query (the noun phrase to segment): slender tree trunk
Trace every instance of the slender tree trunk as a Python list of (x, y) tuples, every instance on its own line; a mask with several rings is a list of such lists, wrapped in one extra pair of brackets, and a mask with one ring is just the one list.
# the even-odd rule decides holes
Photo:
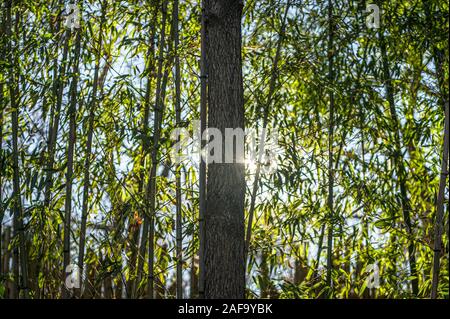
[[(427, 24), (428, 24), (428, 34), (430, 50), (433, 56), (436, 76), (438, 82), (440, 94), (439, 101), (445, 113), (444, 120), (445, 120), (444, 131), (443, 156), (441, 166), (441, 172), (438, 196), (436, 206), (436, 218), (434, 230), (434, 251), (432, 275), (432, 283), (431, 298), (433, 299), (437, 298), (437, 293), (440, 268), (440, 257), (442, 241), (444, 208), (446, 177), (448, 174), (449, 131), (449, 113), (448, 106), (449, 108), (448, 95), (448, 79), (446, 79), (446, 73), (444, 70), (444, 54), (443, 50), (438, 48), (433, 38), (436, 33), (435, 23), (431, 14), (432, 4), (428, 1), (424, 1), (424, 6)], [(448, 263), (449, 270), (450, 272), (450, 263)], [(448, 225), (450, 224), (449, 220)]]
[[(233, 157), (235, 163), (224, 163), (224, 141), (222, 137), (222, 163), (208, 163), (208, 170), (204, 237), (204, 274), (205, 298), (244, 298), (245, 292), (245, 261), (244, 257), (245, 243), (244, 205), (245, 187), (245, 168), (243, 163), (239, 163), (235, 155)], [(206, 49), (208, 68), (208, 126), (218, 129), (224, 137), (225, 128), (236, 128), (244, 130), (244, 111), (241, 46), (241, 23), (243, 2), (238, 0), (229, 1), (219, 0), (206, 1), (207, 28)]]
[[(313, 270), (312, 275), (314, 282), (319, 279), (318, 273), (320, 264), (321, 256), (323, 248), (323, 243), (325, 235), (326, 226), (326, 222), (324, 222), (321, 227), (319, 235), (319, 239), (318, 241), (316, 259), (315, 257), (314, 272)], [(321, 177), (325, 184), (326, 182), (327, 177), (325, 171), (318, 162), (316, 159), (314, 162), (315, 163), (315, 167), (317, 174), (318, 178), (322, 173)], [(322, 124), (319, 117), (318, 106), (320, 105), (316, 105), (316, 119), (318, 126), (318, 132), (322, 131)], [(319, 196), (323, 196), (322, 192), (321, 192), (317, 195)]]
[[(68, 51), (69, 37), (63, 32), (61, 37), (61, 41), (65, 39), (62, 57), (60, 66), (58, 62), (60, 43), (56, 43), (54, 49), (57, 54), (54, 58), (53, 63), (53, 81), (52, 88), (53, 100), (51, 103), (48, 129), (47, 146), (45, 164), (45, 177), (44, 200), (44, 204), (41, 211), (40, 222), (41, 231), (45, 232), (45, 221), (47, 217), (47, 213), (50, 209), (51, 199), (51, 189), (54, 170), (54, 162), (56, 137), (58, 130), (60, 113), (64, 83), (63, 78), (65, 74), (65, 69)], [(43, 280), (43, 286), (46, 284), (47, 272), (41, 260), (44, 258), (47, 243), (44, 241), (39, 244), (39, 252), (37, 258), (38, 259), (36, 273), (38, 277), (42, 268)], [(54, 21), (50, 18), (51, 29), (53, 36), (58, 37), (60, 33), (62, 18), (56, 20), (54, 27), (53, 24)], [(57, 4), (57, 13), (61, 18), (64, 8), (64, 0), (59, 0)], [(44, 288), (38, 290), (38, 297), (40, 298)], [(46, 104), (44, 101), (43, 106), (45, 115), (45, 110)], [(39, 282), (39, 278), (34, 279)], [(59, 224), (58, 226), (58, 235), (59, 233)]]
[(190, 297), (191, 299), (195, 299), (199, 297), (198, 285), (199, 283), (198, 273), (199, 269), (198, 268), (199, 260), (198, 256), (194, 254), (191, 261), (190, 278)]
[[(367, 50), (368, 46), (364, 44), (364, 53), (360, 68), (358, 69), (358, 73), (356, 83), (355, 96), (352, 98), (353, 102), (359, 104), (358, 112), (360, 136), (361, 157), (362, 169), (362, 183), (358, 191), (358, 197), (363, 204), (364, 205), (368, 201), (367, 194), (366, 177), (367, 171), (365, 159), (366, 152), (365, 149), (365, 140), (366, 136), (364, 131), (365, 125), (365, 114), (364, 105), (363, 105), (357, 101), (361, 98), (361, 92), (360, 94), (361, 86), (360, 79), (367, 56)], [(358, 255), (357, 266), (358, 270), (356, 272), (360, 279), (362, 274), (361, 271), (364, 261), (363, 252), (363, 245), (365, 249), (366, 258), (369, 258), (369, 231), (368, 218), (364, 215), (371, 210), (363, 206), (362, 209), (362, 216), (361, 220), (362, 226), (362, 236), (361, 243), (365, 238), (365, 243), (361, 244), (360, 251)], [(363, 298), (370, 298), (370, 290), (366, 289), (364, 292)], [(358, 36), (360, 33), (360, 29), (358, 26)], [(361, 25), (363, 25), (364, 21), (361, 21)], [(359, 12), (362, 12), (361, 7)]]
[(332, 271), (333, 267), (332, 258), (333, 241), (334, 213), (333, 202), (334, 198), (333, 194), (334, 184), (333, 155), (334, 129), (334, 95), (333, 90), (334, 78), (333, 59), (335, 51), (333, 43), (334, 37), (333, 6), (332, 0), (328, 0), (328, 20), (329, 24), (328, 45), (328, 62), (329, 72), (328, 77), (330, 89), (329, 90), (329, 111), (328, 152), (328, 211), (329, 215), (328, 220), (327, 247), (327, 274), (326, 281), (330, 298), (333, 298), (333, 292)]
[[(11, 11), (13, 6), (12, 1), (7, 3), (8, 31), (10, 59), (9, 85), (11, 109), (12, 141), (13, 177), (13, 198), (14, 216), (13, 220), (14, 228), (14, 237), (18, 237), (18, 248), (16, 244), (14, 251), (14, 256), (13, 260), (15, 277), (17, 288), (17, 293), (15, 297), (20, 297), (20, 290), (24, 291), (23, 297), (26, 299), (29, 297), (27, 260), (28, 254), (26, 248), (26, 243), (22, 205), (20, 179), (19, 156), (18, 136), (19, 134), (19, 112), (20, 96), (17, 67), (19, 67), (18, 60), (18, 39), (12, 46), (12, 34)], [(16, 8), (14, 27), (14, 32), (16, 39), (19, 37), (19, 21), (20, 17), (18, 8)], [(19, 261), (20, 263), (20, 276), (19, 273)]]
[[(79, 72), (79, 62), (81, 46), (81, 30), (77, 29), (76, 32), (76, 38), (73, 67), (72, 76), (72, 80), (70, 90), (69, 121), (69, 137), (67, 153), (66, 193), (65, 202), (64, 234), (63, 261), (63, 282), (65, 282), (66, 268), (70, 263), (70, 248), (71, 220), (72, 204), (71, 206), (72, 198), (73, 170), (74, 160), (74, 151), (76, 140), (77, 93)], [(65, 286), (62, 291), (62, 298), (69, 298), (69, 292)]]
[(389, 63), (383, 31), (380, 28), (379, 35), (381, 56), (382, 60), (383, 76), (386, 92), (386, 97), (388, 101), (393, 128), (395, 152), (394, 159), (396, 173), (400, 190), (401, 200), (404, 222), (408, 236), (408, 258), (410, 270), (410, 275), (414, 278), (411, 279), (412, 291), (415, 296), (417, 296), (419, 290), (418, 285), (418, 278), (416, 269), (415, 246), (414, 244), (412, 226), (410, 214), (411, 212), (411, 208), (407, 193), (406, 178), (407, 178), (404, 163), (404, 159), (402, 153), (401, 144), (400, 125), (397, 114), (395, 103), (392, 81), (389, 67)]
[(270, 295), (271, 282), (270, 279), (270, 274), (268, 258), (268, 253), (266, 248), (263, 248), (261, 252), (261, 262), (259, 267), (260, 269), (260, 276), (261, 280), (260, 285), (260, 298), (262, 299), (266, 299), (271, 296)]
[[(136, 262), (138, 253), (139, 227), (138, 222), (131, 217), (129, 217), (128, 224), (127, 239), (130, 243), (129, 246), (130, 256), (127, 263), (129, 270), (129, 278), (126, 284), (126, 298), (132, 298), (136, 296), (135, 290), (136, 280), (133, 276), (134, 276), (136, 268)], [(128, 215), (132, 215), (132, 213), (128, 211)]]
[[(176, 180), (176, 255), (176, 296), (179, 300), (183, 298), (183, 289), (182, 285), (183, 281), (182, 274), (183, 263), (182, 246), (182, 209), (181, 186), (181, 168), (178, 163), (175, 170)], [(175, 0), (173, 6), (173, 21), (174, 43), (175, 69), (175, 107), (176, 125), (178, 128), (181, 123), (181, 83), (180, 64), (178, 46), (179, 48), (179, 27), (178, 22), (179, 16), (178, 9), (179, 1)], [(180, 137), (178, 137), (177, 143), (180, 143)]]
[[(3, 246), (4, 252), (2, 256), (2, 267), (3, 265), (2, 271), (4, 275), (9, 274), (10, 268), (10, 259), (11, 259), (9, 246), (11, 237), (11, 227), (6, 227), (4, 231), (4, 242)], [(15, 284), (8, 277), (8, 280), (5, 280), (5, 295), (4, 293), (5, 298), (13, 298), (12, 293), (14, 289)]]
[[(145, 160), (149, 151), (149, 142), (148, 127), (150, 108), (150, 96), (152, 88), (151, 83), (153, 78), (152, 74), (154, 66), (154, 56), (155, 48), (154, 41), (156, 29), (154, 24), (151, 24), (150, 38), (151, 37), (147, 58), (147, 82), (145, 100), (143, 124), (143, 133), (141, 157), (141, 161), (140, 165), (141, 173), (139, 181), (138, 190), (140, 194), (143, 192), (145, 181)], [(144, 219), (141, 241), (139, 247), (139, 256), (136, 280), (134, 284), (134, 297), (137, 296), (138, 291), (138, 286), (142, 280), (142, 276), (145, 260), (149, 226), (149, 217), (144, 209), (143, 213)], [(159, 3), (155, 4), (153, 19), (156, 21), (159, 9)], [(145, 192), (145, 201), (148, 201), (148, 194)]]
[[(89, 192), (90, 186), (90, 170), (92, 147), (92, 143), (94, 128), (95, 113), (97, 105), (97, 94), (99, 83), (99, 76), (100, 62), (102, 49), (103, 33), (103, 29), (107, 7), (107, 3), (105, 0), (102, 4), (102, 13), (99, 30), (98, 48), (96, 51), (97, 54), (95, 67), (92, 94), (89, 108), (88, 127), (84, 171), (83, 193), (80, 232), (80, 237), (78, 257), (78, 264), (80, 273), (83, 273), (84, 267), (84, 259), (86, 236), (86, 228), (88, 213)], [(82, 288), (80, 289), (79, 294), (80, 296)]]
[[(64, 35), (65, 42), (64, 45), (61, 63), (59, 66), (59, 72), (56, 72), (58, 65), (58, 59), (56, 56), (54, 64), (55, 69), (55, 85), (54, 89), (55, 99), (55, 104), (52, 108), (50, 118), (48, 142), (47, 163), (46, 171), (47, 171), (44, 196), (44, 207), (50, 209), (51, 199), (51, 194), (53, 182), (54, 165), (55, 161), (56, 144), (59, 127), (60, 118), (63, 94), (65, 82), (64, 78), (66, 73), (68, 52), (69, 51), (70, 29), (67, 29)], [(63, 7), (63, 1), (60, 2), (60, 7)], [(59, 32), (59, 26), (56, 31)]]
[[(13, 4), (12, 0), (6, 5), (10, 6), (7, 8), (8, 24), (7, 29), (9, 41), (8, 45), (10, 58), (12, 62), (10, 66), (9, 79), (10, 106), (14, 109), (17, 109), (15, 97), (16, 93), (14, 85), (15, 85), (14, 72), (14, 58), (13, 60), (14, 53), (12, 47), (13, 38), (12, 31), (12, 20), (11, 11)], [(14, 280), (14, 284), (12, 292), (12, 298), (19, 298), (20, 290), (20, 281), (19, 258), (19, 248), (16, 242), (13, 247), (12, 264), (13, 274)], [(14, 206), (13, 211), (13, 238), (16, 238), (18, 231), (18, 220), (15, 201), (17, 200), (14, 181), (15, 177), (15, 171), (19, 168), (14, 163), (16, 156), (13, 149), (13, 202)], [(17, 111), (15, 111), (15, 116), (17, 116)], [(13, 142), (13, 145), (18, 143), (13, 141)], [(11, 116), (14, 117), (14, 115), (12, 112)], [(14, 141), (14, 131), (13, 133), (13, 139)]]
[(320, 231), (319, 238), (318, 247), (317, 251), (315, 268), (314, 275), (313, 277), (315, 278), (317, 274), (320, 263), (320, 259), (323, 248), (323, 241), (325, 234), (325, 224), (323, 224)]
[(434, 253), (433, 262), (432, 284), (431, 299), (437, 299), (440, 266), (440, 260), (442, 249), (442, 241), (443, 225), (444, 209), (445, 189), (447, 186), (446, 179), (448, 175), (449, 146), (449, 106), (447, 102), (445, 112), (444, 138), (443, 149), (443, 154), (441, 166), (441, 171), (438, 195), (436, 205), (436, 216), (434, 230), (434, 244), (433, 249)]
[[(148, 264), (149, 270), (148, 272), (149, 276), (147, 284), (147, 294), (150, 299), (153, 299), (154, 295), (154, 268), (155, 236), (155, 224), (156, 202), (156, 174), (158, 163), (158, 154), (162, 123), (165, 104), (165, 95), (169, 66), (165, 67), (164, 76), (162, 72), (165, 42), (165, 31), (167, 15), (167, 0), (164, 0), (162, 6), (162, 27), (159, 54), (159, 59), (156, 95), (156, 99), (154, 117), (153, 140), (153, 145), (151, 157), (151, 169), (148, 183), (149, 217), (149, 257)], [(169, 52), (172, 50), (169, 47)]]
[[(4, 271), (2, 253), (2, 240), (1, 240), (3, 232), (3, 220), (5, 212), (3, 205), (3, 175), (5, 171), (4, 163), (3, 140), (3, 128), (4, 114), (4, 110), (7, 106), (4, 97), (4, 81), (6, 80), (3, 75), (0, 79), (0, 278), (4, 278)], [(0, 52), (2, 56), (6, 56), (7, 52), (5, 49), (6, 48), (5, 41), (9, 41), (9, 38), (3, 37), (0, 43)], [(2, 17), (1, 30), (2, 34), (6, 34), (6, 11), (3, 11)]]

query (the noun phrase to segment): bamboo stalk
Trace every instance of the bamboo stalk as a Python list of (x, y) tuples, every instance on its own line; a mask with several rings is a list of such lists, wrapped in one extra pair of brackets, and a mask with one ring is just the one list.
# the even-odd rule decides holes
[(449, 148), (449, 104), (446, 102), (445, 109), (445, 115), (443, 151), (438, 195), (436, 203), (436, 216), (434, 230), (433, 260), (432, 277), (432, 283), (431, 298), (436, 299), (438, 295), (438, 288), (440, 268), (440, 263), (443, 227), (444, 207), (445, 194), (446, 182), (448, 174)]
[[(8, 18), (7, 29), (9, 40), (8, 46), (10, 54), (10, 60), (11, 68), (9, 74), (9, 86), (11, 106), (12, 140), (13, 176), (13, 182), (14, 214), (13, 222), (14, 228), (14, 237), (18, 236), (19, 240), (19, 247), (15, 246), (14, 251), (13, 264), (16, 283), (15, 291), (15, 297), (20, 299), (20, 290), (24, 291), (23, 298), (29, 299), (28, 276), (28, 264), (27, 260), (28, 254), (26, 248), (25, 229), (24, 231), (20, 178), (19, 155), (18, 137), (19, 133), (19, 105), (20, 101), (19, 80), (15, 70), (19, 67), (18, 60), (18, 41), (12, 46), (13, 38), (11, 16), (12, 7), (14, 6), (13, 1), (9, 1), (7, 7), (7, 14)], [(19, 34), (19, 22), (20, 18), (18, 8), (16, 8), (14, 27), (14, 33), (17, 38)]]
[(327, 245), (327, 270), (326, 281), (329, 291), (329, 297), (333, 298), (333, 289), (332, 272), (333, 268), (332, 255), (333, 244), (334, 210), (333, 206), (334, 196), (333, 197), (334, 183), (333, 156), (334, 130), (334, 93), (331, 87), (334, 83), (334, 50), (333, 43), (334, 35), (333, 12), (333, 0), (328, 0), (328, 21), (329, 25), (328, 38), (328, 67), (329, 71), (328, 78), (330, 87), (329, 92), (329, 117), (328, 140), (328, 198), (327, 202), (328, 208), (328, 222)]
[[(66, 192), (65, 203), (64, 233), (63, 259), (63, 282), (65, 282), (66, 272), (66, 268), (70, 263), (70, 238), (72, 207), (72, 191), (73, 177), (74, 155), (74, 151), (76, 140), (77, 95), (78, 80), (79, 76), (79, 63), (81, 47), (81, 30), (77, 29), (76, 32), (74, 60), (70, 90), (69, 122), (69, 138), (67, 152)], [(69, 298), (69, 291), (65, 286), (62, 291), (62, 298)], [(71, 35), (71, 29), (68, 30), (68, 35)]]
[[(182, 249), (182, 207), (180, 166), (178, 163), (175, 168), (176, 182), (176, 255), (176, 296), (179, 300), (183, 298), (182, 275), (183, 260)], [(179, 127), (181, 120), (181, 84), (180, 63), (178, 47), (179, 47), (179, 27), (178, 23), (179, 15), (178, 9), (179, 1), (175, 0), (173, 6), (173, 18), (174, 46), (175, 68), (175, 106), (176, 126)], [(180, 136), (178, 136), (177, 143), (180, 143)]]
[[(62, 100), (65, 82), (64, 79), (66, 72), (68, 58), (70, 35), (70, 29), (67, 29), (64, 35), (64, 40), (65, 38), (61, 63), (59, 66), (59, 70), (57, 73), (58, 65), (58, 59), (56, 56), (54, 64), (55, 71), (55, 83), (54, 92), (56, 100), (54, 105), (52, 105), (49, 128), (47, 156), (47, 164), (46, 171), (47, 171), (44, 195), (44, 207), (50, 209), (51, 201), (51, 194), (53, 182), (54, 165), (55, 161), (56, 144), (58, 133), (61, 114)], [(60, 1), (59, 4), (60, 8), (64, 6), (64, 1)], [(61, 24), (58, 24), (57, 31), (58, 32)]]
[[(90, 184), (90, 170), (92, 151), (92, 143), (94, 127), (95, 113), (97, 105), (97, 92), (99, 84), (99, 74), (101, 54), (102, 50), (103, 32), (103, 27), (105, 23), (105, 18), (107, 6), (107, 2), (106, 0), (102, 2), (102, 13), (99, 30), (98, 49), (96, 49), (96, 61), (94, 75), (92, 94), (89, 107), (88, 128), (86, 147), (86, 150), (83, 176), (84, 174), (82, 207), (80, 231), (80, 237), (78, 257), (79, 271), (83, 274), (84, 266), (84, 259), (86, 236), (86, 228), (88, 213), (88, 207)], [(81, 295), (81, 288), (78, 295)]]
[[(143, 133), (140, 168), (141, 172), (138, 188), (138, 192), (142, 194), (145, 181), (145, 161), (150, 147), (149, 145), (148, 126), (150, 110), (150, 98), (152, 87), (151, 85), (153, 76), (152, 73), (155, 66), (154, 64), (155, 45), (154, 41), (156, 29), (155, 25), (151, 24), (150, 36), (151, 38), (147, 56), (147, 78), (143, 124)], [(139, 247), (139, 257), (137, 271), (137, 278), (134, 284), (134, 296), (137, 296), (137, 289), (142, 279), (142, 275), (145, 261), (147, 241), (148, 240), (149, 222), (149, 218), (144, 210), (143, 212), (144, 218), (141, 241)], [(154, 7), (153, 19), (156, 20), (159, 6), (157, 3)], [(146, 191), (143, 199), (148, 200), (148, 195)]]
[[(155, 227), (156, 194), (156, 172), (158, 164), (158, 157), (159, 143), (164, 110), (165, 90), (167, 82), (168, 72), (168, 68), (166, 68), (163, 75), (163, 61), (165, 42), (165, 31), (167, 15), (167, 5), (168, 1), (164, 0), (162, 6), (162, 24), (161, 37), (159, 51), (159, 56), (157, 82), (156, 95), (156, 99), (154, 117), (153, 144), (151, 159), (152, 164), (148, 184), (148, 189), (149, 211), (148, 215), (149, 219), (149, 247), (148, 270), (147, 294), (150, 299), (154, 299), (154, 277)], [(171, 51), (169, 47), (169, 52)]]

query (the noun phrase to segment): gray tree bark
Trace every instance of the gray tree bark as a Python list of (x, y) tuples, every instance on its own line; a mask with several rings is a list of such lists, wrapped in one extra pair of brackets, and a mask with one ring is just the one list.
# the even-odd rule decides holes
[[(237, 163), (234, 155), (235, 163), (208, 163), (207, 176), (204, 249), (204, 270), (205, 298), (243, 298), (245, 293), (244, 228), (244, 205), (245, 187), (244, 164)], [(208, 126), (219, 129), (222, 133), (224, 139), (225, 128), (244, 128), (244, 115), (241, 46), (241, 22), (243, 2), (238, 0), (227, 1), (223, 0), (211, 0), (205, 2), (206, 26), (206, 51), (208, 71)], [(222, 147), (226, 144), (222, 141)]]

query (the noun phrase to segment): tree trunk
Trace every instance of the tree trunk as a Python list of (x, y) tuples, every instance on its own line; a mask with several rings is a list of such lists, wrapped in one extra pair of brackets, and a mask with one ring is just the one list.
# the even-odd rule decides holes
[[(65, 68), (67, 59), (69, 40), (67, 32), (63, 32), (59, 35), (63, 19), (57, 19), (53, 28), (53, 21), (50, 17), (52, 35), (56, 38), (60, 37), (61, 41), (65, 39), (62, 53), (61, 64), (58, 63), (59, 56), (60, 40), (55, 45), (55, 52), (58, 54), (54, 57), (53, 64), (53, 79), (52, 88), (53, 100), (51, 103), (48, 130), (47, 145), (44, 171), (45, 175), (44, 202), (41, 210), (40, 223), (41, 231), (45, 231), (45, 220), (50, 209), (51, 199), (51, 189), (53, 181), (55, 148), (60, 118), (60, 113), (62, 102), (62, 97), (64, 86), (64, 82), (63, 78), (66, 73)], [(38, 277), (41, 272), (43, 275), (43, 285), (44, 287), (48, 274), (41, 261), (44, 257), (46, 246), (46, 242), (39, 243), (37, 260), (38, 258), (36, 273)], [(59, 0), (56, 6), (58, 15), (62, 16), (64, 9), (64, 0)], [(43, 106), (44, 110), (43, 114), (46, 114), (45, 108), (46, 104), (44, 99)], [(38, 297), (40, 297), (43, 291), (39, 288)], [(39, 277), (34, 279), (39, 282)], [(58, 226), (58, 236), (59, 234), (59, 224)]]
[[(67, 153), (66, 193), (65, 202), (64, 234), (63, 261), (63, 282), (65, 282), (66, 272), (66, 268), (70, 263), (70, 245), (72, 204), (71, 206), (72, 198), (73, 168), (74, 162), (74, 151), (76, 140), (76, 118), (77, 112), (76, 108), (77, 104), (77, 100), (79, 69), (79, 61), (81, 45), (81, 30), (77, 29), (76, 32), (76, 38), (73, 69), (72, 74), (72, 80), (70, 90), (69, 121), (69, 137)], [(62, 293), (62, 298), (69, 298), (69, 290), (64, 286)], [(72, 34), (69, 30), (68, 35)]]
[(190, 280), (190, 297), (191, 299), (195, 299), (199, 297), (198, 284), (199, 284), (198, 271), (199, 271), (198, 266), (199, 259), (196, 254), (194, 254), (191, 261)]
[[(129, 217), (129, 221), (127, 235), (127, 241), (130, 241), (129, 248), (129, 252), (130, 256), (127, 263), (129, 271), (129, 278), (126, 284), (126, 298), (132, 298), (135, 296), (135, 292), (136, 278), (134, 278), (135, 273), (136, 269), (136, 263), (138, 252), (138, 247), (139, 233), (140, 229), (137, 221), (131, 217)], [(132, 212), (127, 211), (128, 215), (132, 216)]]
[(446, 180), (448, 173), (449, 147), (449, 106), (447, 102), (445, 112), (445, 116), (443, 152), (441, 167), (441, 171), (438, 195), (436, 205), (436, 216), (434, 230), (434, 244), (433, 249), (434, 253), (433, 262), (432, 285), (431, 298), (436, 299), (437, 297), (440, 267), (440, 259), (442, 251), (442, 241), (443, 225), (444, 209), (445, 189), (447, 185)]
[[(244, 256), (245, 242), (244, 207), (245, 185), (244, 164), (236, 162), (240, 160), (234, 155), (234, 163), (208, 163), (206, 212), (205, 210), (204, 269), (205, 298), (244, 298), (245, 290), (245, 263)], [(244, 115), (241, 46), (241, 22), (243, 2), (238, 0), (229, 1), (219, 0), (206, 1), (207, 32), (206, 37), (206, 52), (208, 67), (208, 91), (209, 95), (208, 118), (208, 126), (218, 129), (224, 137), (225, 128), (239, 128), (244, 130)], [(222, 137), (222, 150), (225, 144)], [(222, 162), (225, 156), (223, 149), (222, 156)]]
[[(20, 297), (20, 290), (24, 291), (23, 297), (26, 299), (29, 297), (27, 260), (28, 254), (26, 248), (26, 242), (24, 226), (20, 182), (19, 155), (18, 139), (19, 131), (19, 110), (20, 96), (18, 74), (15, 69), (19, 67), (18, 58), (18, 39), (13, 46), (12, 34), (11, 11), (13, 5), (13, 1), (7, 2), (7, 13), (8, 25), (7, 30), (10, 42), (8, 44), (10, 56), (9, 89), (10, 93), (12, 133), (13, 187), (13, 203), (14, 215), (13, 219), (14, 231), (14, 238), (18, 237), (18, 247), (16, 243), (14, 250), (13, 263), (14, 271), (14, 275), (16, 283), (16, 293), (14, 297)], [(19, 38), (19, 21), (20, 17), (18, 8), (16, 8), (14, 27), (15, 38)], [(20, 263), (20, 276), (19, 273), (19, 261)]]
[[(154, 41), (156, 29), (154, 24), (151, 24), (150, 37), (150, 44), (148, 48), (147, 63), (147, 80), (144, 110), (143, 125), (143, 133), (140, 168), (141, 172), (138, 189), (140, 195), (144, 189), (146, 172), (145, 167), (145, 161), (150, 148), (149, 143), (148, 126), (150, 110), (150, 96), (152, 88), (151, 84), (153, 76), (152, 75), (154, 64), (155, 41)], [(142, 275), (145, 262), (146, 250), (148, 236), (149, 222), (149, 218), (145, 209), (142, 211), (144, 220), (141, 239), (139, 247), (139, 255), (136, 280), (132, 283), (134, 286), (133, 293), (133, 297), (136, 297), (138, 293), (138, 286), (142, 279)], [(153, 19), (156, 20), (158, 13), (159, 4), (155, 4)], [(147, 193), (145, 193), (144, 200), (147, 201)]]
[[(332, 271), (333, 267), (332, 258), (334, 217), (333, 198), (334, 181), (333, 160), (334, 124), (334, 99), (333, 88), (329, 88), (329, 108), (328, 149), (328, 199), (327, 203), (328, 207), (328, 222), (327, 245), (327, 272), (326, 281), (330, 298), (333, 298), (333, 292)], [(333, 16), (333, 4), (332, 0), (328, 0), (328, 21), (329, 25), (328, 44), (328, 63), (329, 71), (328, 78), (330, 87), (333, 86), (334, 80), (333, 58), (335, 50), (333, 44), (334, 33)]]
[[(58, 69), (58, 59), (56, 56), (54, 63), (54, 69), (55, 80), (54, 87), (55, 103), (52, 107), (50, 115), (50, 120), (48, 136), (47, 163), (46, 171), (47, 171), (44, 195), (44, 208), (50, 209), (51, 199), (51, 194), (53, 182), (54, 165), (55, 161), (56, 144), (59, 127), (60, 117), (64, 87), (65, 82), (64, 78), (66, 73), (67, 59), (69, 49), (70, 33), (71, 33), (69, 28), (64, 34), (65, 43), (63, 48), (62, 61)], [(64, 1), (59, 1), (59, 8), (63, 9)], [(60, 28), (60, 23), (58, 23), (56, 33), (58, 33)]]
[[(90, 170), (92, 147), (92, 143), (94, 127), (95, 113), (97, 102), (97, 92), (99, 84), (99, 74), (101, 54), (102, 50), (103, 32), (103, 28), (105, 21), (107, 3), (105, 0), (102, 4), (102, 14), (100, 23), (98, 45), (94, 76), (92, 94), (89, 108), (88, 127), (86, 149), (84, 168), (83, 190), (82, 209), (81, 215), (80, 236), (78, 259), (79, 266), (79, 270), (82, 274), (84, 265), (84, 257), (86, 237), (86, 228), (88, 213), (89, 192), (90, 186)], [(80, 289), (79, 294), (80, 296), (82, 288)]]
[[(9, 246), (11, 238), (11, 229), (10, 227), (6, 227), (3, 234), (3, 244), (2, 267), (2, 272), (5, 276), (9, 274), (10, 268), (10, 251)], [(5, 282), (4, 280), (5, 286), (5, 292), (4, 296), (0, 296), (1, 297), (9, 298), (13, 298), (11, 294), (14, 288), (14, 284), (9, 278), (11, 277), (7, 276), (9, 277), (5, 277)]]
[[(183, 298), (183, 289), (182, 284), (183, 280), (182, 275), (183, 260), (182, 251), (182, 209), (181, 186), (181, 167), (177, 164), (175, 169), (176, 181), (176, 255), (176, 296), (179, 300)], [(173, 19), (174, 45), (175, 67), (175, 108), (176, 126), (179, 127), (181, 123), (181, 81), (180, 68), (179, 53), (178, 49), (179, 43), (178, 19), (179, 19), (178, 7), (179, 1), (175, 0), (173, 6)], [(180, 142), (180, 137), (178, 136), (177, 144)]]
[[(204, 276), (205, 268), (205, 225), (206, 203), (206, 164), (200, 153), (199, 176), (199, 249), (198, 253), (199, 261), (198, 288), (198, 297), (203, 299), (205, 296), (205, 280)], [(207, 64), (206, 41), (206, 19), (206, 0), (202, 0), (201, 25), (201, 46), (200, 69), (200, 137), (199, 135), (201, 150), (205, 145), (205, 141), (201, 139), (202, 134), (206, 128), (207, 122), (207, 105), (208, 101), (207, 82)], [(191, 298), (193, 297), (193, 293), (191, 291)]]
[[(4, 110), (8, 106), (4, 98), (4, 83), (2, 78), (0, 85), (0, 170), (1, 174), (0, 175), (0, 278), (4, 278), (4, 271), (2, 253), (2, 244), (3, 244), (1, 239), (3, 234), (3, 220), (5, 212), (3, 205), (3, 172), (5, 172), (3, 152), (3, 128), (4, 114)], [(6, 34), (6, 15), (4, 14), (2, 15), (1, 30), (2, 34)], [(5, 46), (2, 39), (0, 50), (1, 56), (6, 56)], [(0, 298), (4, 296), (0, 296)]]
[[(440, 268), (440, 260), (442, 240), (444, 207), (446, 180), (446, 176), (448, 176), (449, 138), (449, 120), (448, 85), (448, 79), (446, 79), (446, 74), (444, 70), (444, 52), (436, 46), (433, 36), (436, 32), (435, 24), (431, 14), (432, 6), (431, 8), (432, 3), (424, 0), (424, 7), (429, 33), (429, 40), (434, 62), (436, 75), (439, 86), (440, 96), (439, 101), (443, 108), (445, 113), (444, 118), (445, 123), (444, 130), (443, 156), (441, 166), (441, 172), (438, 196), (436, 204), (436, 218), (434, 230), (434, 249), (432, 276), (432, 283), (431, 298), (433, 299), (437, 298), (437, 294)], [(450, 272), (450, 264), (448, 261), (448, 269)], [(447, 238), (450, 240), (447, 232)]]
[[(155, 227), (156, 199), (156, 175), (158, 163), (158, 155), (162, 123), (165, 104), (165, 97), (169, 66), (166, 66), (163, 77), (162, 75), (165, 40), (165, 30), (167, 14), (167, 6), (168, 0), (164, 0), (162, 7), (162, 12), (163, 18), (159, 54), (158, 76), (157, 80), (156, 99), (154, 116), (153, 139), (153, 145), (151, 159), (151, 169), (148, 184), (148, 190), (149, 210), (148, 214), (149, 220), (149, 253), (148, 264), (149, 270), (148, 272), (149, 276), (147, 284), (147, 294), (150, 299), (153, 299), (154, 295), (154, 277)], [(169, 45), (169, 52), (171, 52), (171, 45)]]

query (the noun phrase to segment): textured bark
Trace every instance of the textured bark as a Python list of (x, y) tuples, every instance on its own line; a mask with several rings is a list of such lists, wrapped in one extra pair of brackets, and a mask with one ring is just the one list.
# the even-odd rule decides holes
[[(245, 186), (244, 165), (240, 163), (212, 163), (208, 165), (207, 178), (207, 195), (205, 216), (204, 261), (205, 298), (243, 298), (245, 290), (244, 230), (244, 204)], [(206, 35), (206, 53), (208, 64), (208, 91), (209, 95), (208, 116), (208, 126), (219, 129), (225, 137), (225, 128), (244, 128), (243, 84), (242, 78), (241, 37), (241, 20), (243, 3), (238, 0), (229, 1), (219, 0), (206, 1), (207, 30)]]
[[(204, 284), (204, 272), (205, 268), (204, 265), (205, 257), (204, 259), (205, 243), (205, 224), (204, 219), (206, 208), (206, 163), (200, 154), (199, 175), (199, 249), (198, 253), (199, 261), (198, 288), (198, 298), (204, 298), (205, 285)], [(206, 14), (205, 12), (206, 0), (202, 0), (201, 29), (201, 47), (200, 70), (200, 131), (202, 132), (206, 129), (207, 113), (207, 68), (206, 45)], [(199, 136), (201, 143), (201, 148), (203, 149), (205, 142)], [(191, 299), (193, 295), (191, 292)]]

